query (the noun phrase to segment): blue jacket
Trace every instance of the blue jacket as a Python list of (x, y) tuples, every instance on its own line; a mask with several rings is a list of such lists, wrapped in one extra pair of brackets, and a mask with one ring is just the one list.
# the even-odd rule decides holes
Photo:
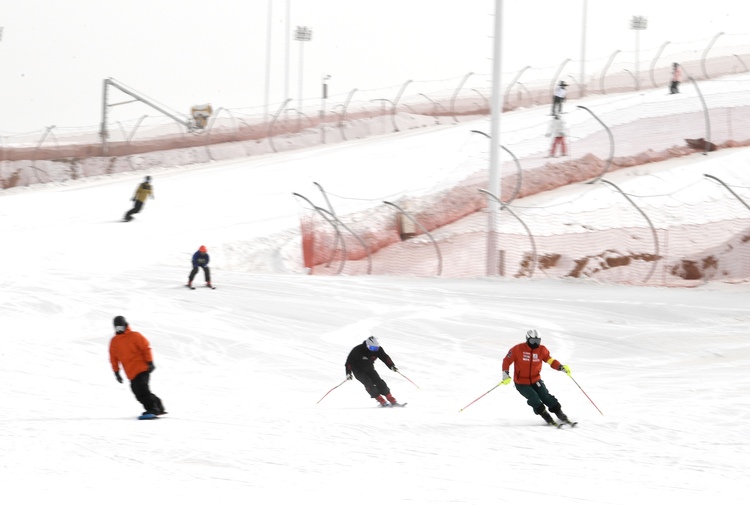
[(207, 267), (209, 263), (209, 257), (208, 253), (202, 253), (198, 251), (193, 254), (192, 261), (193, 267)]

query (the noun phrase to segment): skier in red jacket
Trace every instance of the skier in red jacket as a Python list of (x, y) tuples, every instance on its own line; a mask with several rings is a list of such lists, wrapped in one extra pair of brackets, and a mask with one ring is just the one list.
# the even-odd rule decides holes
[(510, 371), (510, 364), (514, 365), (513, 381), (518, 392), (527, 399), (527, 403), (533, 410), (535, 414), (539, 415), (549, 424), (555, 425), (557, 424), (546, 409), (544, 405), (564, 423), (571, 423), (567, 416), (562, 412), (560, 402), (549, 392), (541, 378), (541, 370), (544, 362), (548, 363), (555, 370), (563, 371), (570, 375), (570, 368), (552, 357), (548, 349), (541, 344), (541, 338), (536, 330), (529, 330), (526, 334), (526, 342), (518, 344), (511, 348), (502, 363), (503, 374), (501, 384), (508, 384), (511, 380)]

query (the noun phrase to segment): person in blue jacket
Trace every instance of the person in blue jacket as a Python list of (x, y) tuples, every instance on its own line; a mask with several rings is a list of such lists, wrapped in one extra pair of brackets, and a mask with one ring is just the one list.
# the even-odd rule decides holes
[(212, 288), (209, 264), (210, 259), (205, 246), (201, 245), (198, 251), (196, 251), (192, 257), (192, 265), (193, 267), (189, 275), (188, 287), (193, 288), (192, 283), (195, 277), (198, 272), (199, 268), (203, 269), (206, 285), (211, 288)]

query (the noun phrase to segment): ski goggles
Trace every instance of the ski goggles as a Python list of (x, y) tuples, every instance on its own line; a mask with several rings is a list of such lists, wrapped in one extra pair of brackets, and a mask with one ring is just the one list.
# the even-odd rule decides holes
[(374, 352), (379, 350), (379, 346), (375, 346), (370, 345), (368, 348), (369, 350)]
[(115, 326), (115, 330), (117, 333), (121, 333), (125, 331), (127, 327), (125, 326)]
[(528, 338), (527, 341), (530, 345), (539, 345), (541, 342), (541, 338), (539, 337), (531, 337), (533, 338)]

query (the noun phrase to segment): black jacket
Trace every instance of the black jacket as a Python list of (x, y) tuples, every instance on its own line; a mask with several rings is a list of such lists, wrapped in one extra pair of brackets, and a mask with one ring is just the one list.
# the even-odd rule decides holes
[(364, 341), (363, 343), (353, 348), (347, 358), (345, 366), (347, 373), (352, 372), (354, 368), (364, 371), (374, 370), (374, 363), (376, 359), (380, 359), (390, 368), (395, 367), (393, 362), (382, 346), (376, 351), (370, 351)]

